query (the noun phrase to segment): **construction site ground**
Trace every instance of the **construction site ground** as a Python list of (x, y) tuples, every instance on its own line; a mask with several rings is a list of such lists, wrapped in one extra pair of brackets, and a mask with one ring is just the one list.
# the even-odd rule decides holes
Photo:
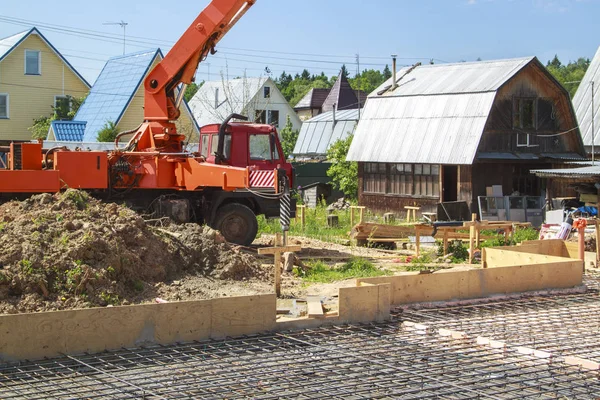
[[(0, 398), (7, 399), (95, 399), (143, 398), (148, 399), (277, 399), (281, 398), (414, 399), (597, 399), (600, 393), (600, 377), (596, 366), (600, 359), (600, 343), (597, 339), (600, 322), (599, 274), (588, 273), (585, 280), (586, 292), (488, 301), (463, 305), (439, 305), (434, 308), (404, 308), (395, 310), (391, 321), (379, 324), (349, 325), (289, 332), (269, 333), (246, 337), (119, 350), (95, 354), (83, 354), (42, 361), (7, 364), (0, 367)], [(573, 356), (588, 359), (587, 368), (568, 363)], [(459, 336), (445, 336), (447, 330), (462, 332)]]

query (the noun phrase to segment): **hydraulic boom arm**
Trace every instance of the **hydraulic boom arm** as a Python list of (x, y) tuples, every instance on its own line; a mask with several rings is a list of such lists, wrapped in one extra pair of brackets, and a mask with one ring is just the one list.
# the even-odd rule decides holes
[(187, 85), (192, 82), (200, 62), (204, 60), (208, 53), (214, 53), (214, 47), (255, 2), (255, 0), (213, 0), (200, 14), (178, 41), (167, 55), (151, 72), (145, 80), (145, 120), (150, 121), (176, 120), (179, 116), (179, 107), (182, 95), (175, 99), (175, 89), (181, 83)]
[[(233, 26), (248, 10), (257, 0), (212, 0), (208, 6), (204, 9), (177, 42), (166, 56), (149, 74), (146, 78), (144, 84), (145, 91), (144, 122), (137, 130), (130, 142), (129, 150), (144, 151), (180, 152), (183, 137), (177, 134), (175, 126), (172, 122), (178, 119), (180, 114), (179, 108), (185, 91), (185, 86), (191, 83), (197, 70), (199, 63), (203, 61), (209, 53), (215, 54), (214, 47)], [(182, 82), (184, 86), (176, 97), (176, 89)]]

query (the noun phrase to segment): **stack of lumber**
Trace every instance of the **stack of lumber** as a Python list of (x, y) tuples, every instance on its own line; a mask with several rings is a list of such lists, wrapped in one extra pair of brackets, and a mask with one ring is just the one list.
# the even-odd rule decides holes
[(362, 222), (354, 226), (351, 232), (351, 239), (359, 241), (366, 241), (370, 239), (397, 239), (406, 238), (415, 234), (415, 229), (411, 226), (400, 226), (380, 224)]

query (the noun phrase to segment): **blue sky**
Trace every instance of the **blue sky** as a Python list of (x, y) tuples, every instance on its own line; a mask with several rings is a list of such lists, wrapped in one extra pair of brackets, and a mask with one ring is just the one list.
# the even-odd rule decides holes
[[(508, 58), (535, 55), (544, 63), (556, 54), (564, 61), (593, 56), (600, 45), (600, 36), (595, 25), (600, 13), (600, 0), (312, 0), (257, 0), (256, 4), (219, 44), (220, 52), (201, 65), (197, 79), (207, 79), (210, 68), (211, 79), (218, 79), (221, 70), (227, 76), (265, 76), (265, 66), (277, 77), (284, 70), (293, 74), (306, 68), (313, 73), (323, 72), (334, 76), (343, 62), (351, 72), (356, 71), (355, 54), (361, 55), (361, 68), (381, 68), (390, 61), (390, 54), (398, 54), (401, 64), (412, 64), (418, 61), (454, 62), (464, 60)], [(0, 11), (0, 37), (5, 37), (26, 29), (35, 23), (46, 36), (90, 82), (94, 82), (107, 58), (123, 53), (122, 30), (118, 25), (102, 25), (107, 22), (127, 21), (128, 53), (159, 46), (166, 52), (203, 8), (208, 4), (208, 0), (182, 0), (175, 2), (152, 0), (139, 1), (107, 0), (94, 2), (67, 0), (52, 2), (37, 0), (2, 0)], [(94, 31), (92, 37), (80, 35), (82, 31)]]

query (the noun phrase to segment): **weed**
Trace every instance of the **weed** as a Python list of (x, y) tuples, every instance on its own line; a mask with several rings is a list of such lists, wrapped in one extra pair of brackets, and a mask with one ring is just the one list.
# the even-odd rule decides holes
[(59, 240), (60, 244), (62, 244), (64, 246), (68, 245), (69, 241), (69, 236), (66, 232), (62, 234)]
[(35, 268), (33, 267), (33, 263), (29, 260), (24, 259), (18, 262), (18, 265), (21, 269), (26, 275), (31, 275), (35, 273)]
[(68, 290), (72, 290), (76, 289), (84, 273), (84, 271), (81, 265), (81, 261), (75, 261), (76, 266), (70, 269), (65, 272), (66, 278), (66, 285)]
[(56, 221), (59, 222), (63, 222), (64, 220), (64, 216), (62, 214), (58, 214), (57, 216), (56, 214)]
[(303, 277), (306, 282), (319, 283), (329, 283), (353, 278), (381, 276), (388, 275), (385, 271), (377, 269), (373, 264), (366, 260), (361, 258), (353, 258), (353, 259), (338, 267), (331, 268), (326, 264), (321, 261), (317, 261), (311, 264), (309, 269), (305, 272), (301, 272), (296, 268), (296, 274)]
[(102, 291), (99, 296), (105, 303), (113, 305), (118, 305), (119, 303), (119, 297), (117, 294), (113, 294), (106, 292)]
[(481, 243), (481, 248), (492, 247), (506, 246), (515, 245), (520, 243), (524, 241), (533, 240), (537, 240), (539, 237), (539, 231), (533, 228), (524, 228), (522, 229), (516, 229), (513, 234), (508, 241), (502, 236), (493, 239), (487, 240)]
[(89, 195), (85, 192), (77, 190), (67, 190), (64, 195), (65, 199), (72, 201), (76, 205), (79, 210), (83, 210), (87, 208), (87, 204), (89, 200)]
[(0, 232), (4, 232), (4, 231), (6, 228), (6, 224), (7, 223), (4, 222), (0, 223)]
[(108, 266), (107, 269), (106, 269), (108, 273), (112, 275), (115, 274), (116, 271), (115, 270), (112, 266)]
[[(450, 257), (451, 262), (456, 264), (461, 263), (469, 259), (469, 253), (467, 248), (460, 240), (456, 240), (448, 243), (447, 253)], [(437, 256), (443, 256), (444, 252), (443, 246), (442, 242), (438, 243), (438, 247)]]
[(0, 284), (8, 282), (8, 278), (7, 277), (4, 273), (0, 272)]

